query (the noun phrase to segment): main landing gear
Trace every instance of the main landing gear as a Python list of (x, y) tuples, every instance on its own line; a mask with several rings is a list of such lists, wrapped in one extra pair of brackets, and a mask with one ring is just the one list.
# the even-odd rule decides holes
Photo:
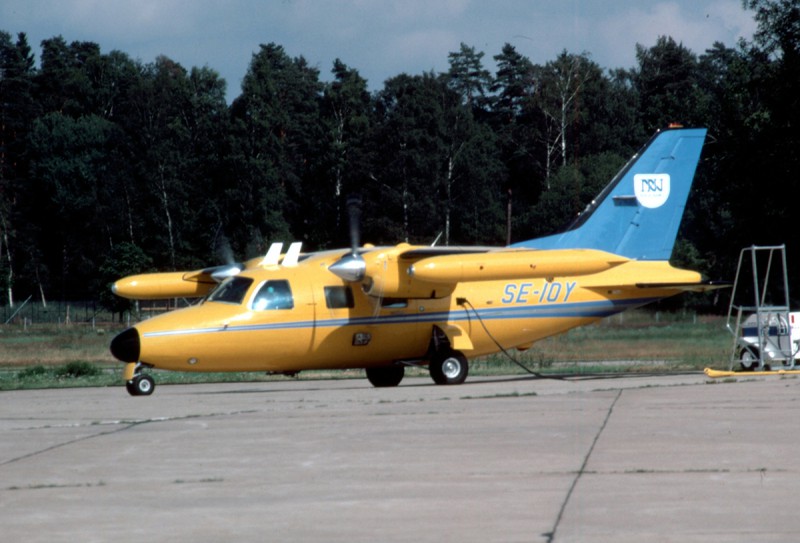
[(139, 363), (127, 363), (125, 370), (126, 389), (131, 396), (149, 396), (155, 391), (155, 382), (152, 376), (143, 373), (143, 364)]
[[(467, 357), (460, 351), (453, 349), (447, 337), (439, 327), (434, 326), (428, 351), (426, 356), (431, 377), (436, 384), (443, 385), (452, 385), (461, 384), (467, 379), (469, 367)], [(404, 365), (394, 365), (366, 369), (367, 378), (372, 385), (379, 388), (392, 387), (398, 386), (404, 377), (405, 369)]]
[[(429, 372), (434, 382), (439, 385), (450, 385), (461, 384), (466, 380), (468, 373), (468, 362), (466, 356), (459, 351), (448, 348), (432, 354), (429, 363)], [(366, 375), (370, 383), (377, 388), (397, 387), (404, 377), (405, 366), (400, 365), (366, 368)]]
[(405, 367), (401, 365), (393, 366), (369, 368), (366, 369), (366, 374), (369, 381), (375, 388), (395, 387), (402, 381), (405, 371)]
[(459, 351), (448, 348), (435, 354), (430, 361), (429, 366), (429, 370), (431, 377), (436, 384), (445, 385), (461, 384), (466, 380), (468, 373), (468, 362), (466, 356)]
[(461, 384), (466, 380), (468, 373), (468, 362), (466, 356), (460, 351), (453, 349), (447, 336), (439, 326), (433, 326), (430, 344), (428, 350), (429, 370), (431, 377), (436, 384), (445, 385)]

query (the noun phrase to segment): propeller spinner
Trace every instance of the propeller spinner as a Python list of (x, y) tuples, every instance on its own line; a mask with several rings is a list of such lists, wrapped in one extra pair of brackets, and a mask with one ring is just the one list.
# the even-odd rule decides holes
[(366, 262), (357, 251), (360, 245), (360, 225), (361, 203), (360, 198), (350, 197), (347, 203), (349, 217), (351, 252), (327, 268), (333, 273), (344, 280), (350, 282), (359, 282), (364, 279), (366, 272)]

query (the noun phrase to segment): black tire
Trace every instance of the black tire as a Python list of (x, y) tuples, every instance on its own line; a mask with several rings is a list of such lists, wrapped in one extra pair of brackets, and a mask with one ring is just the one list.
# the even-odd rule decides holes
[(369, 368), (366, 369), (366, 374), (369, 381), (374, 387), (397, 387), (404, 377), (405, 366), (396, 366)]
[(147, 396), (153, 394), (155, 387), (155, 381), (150, 375), (139, 375), (126, 383), (126, 390), (133, 396)]
[(431, 377), (436, 384), (447, 385), (461, 384), (466, 380), (468, 373), (468, 362), (466, 357), (459, 351), (451, 350), (437, 355), (429, 362), (429, 370)]
[(127, 392), (132, 396), (136, 396), (138, 395), (136, 387), (134, 385), (133, 380), (129, 381), (126, 381), (125, 385), (126, 387)]

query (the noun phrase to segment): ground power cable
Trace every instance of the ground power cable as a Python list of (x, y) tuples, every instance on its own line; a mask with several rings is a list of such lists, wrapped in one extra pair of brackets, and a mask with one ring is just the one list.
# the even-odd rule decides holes
[[(576, 375), (553, 375), (543, 374), (529, 368), (515, 358), (506, 348), (502, 346), (492, 334), (478, 312), (470, 302), (465, 298), (457, 298), (457, 304), (465, 307), (468, 314), (470, 309), (486, 333), (502, 353), (513, 363), (529, 374), (541, 379), (562, 380), (560, 381), (572, 382), (576, 379), (580, 380), (621, 378), (620, 375), (602, 373), (596, 374), (589, 373)], [(685, 372), (638, 372), (630, 377), (640, 377), (673, 375), (699, 375), (703, 373), (702, 371), (689, 371)]]
[(519, 361), (512, 355), (499, 342), (489, 330), (481, 316), (471, 303), (465, 298), (457, 298), (457, 304), (465, 307), (469, 316), (469, 311), (470, 309), (488, 336), (505, 356), (513, 363), (529, 374), (542, 379), (550, 379), (566, 381), (565, 377), (554, 375), (546, 375), (529, 368)]

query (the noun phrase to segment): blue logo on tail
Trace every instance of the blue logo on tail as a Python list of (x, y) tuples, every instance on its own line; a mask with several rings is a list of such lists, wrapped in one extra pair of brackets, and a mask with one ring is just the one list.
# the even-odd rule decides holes
[(650, 208), (657, 208), (665, 204), (670, 194), (670, 174), (662, 173), (654, 174), (634, 174), (634, 190), (637, 200), (643, 207)]

